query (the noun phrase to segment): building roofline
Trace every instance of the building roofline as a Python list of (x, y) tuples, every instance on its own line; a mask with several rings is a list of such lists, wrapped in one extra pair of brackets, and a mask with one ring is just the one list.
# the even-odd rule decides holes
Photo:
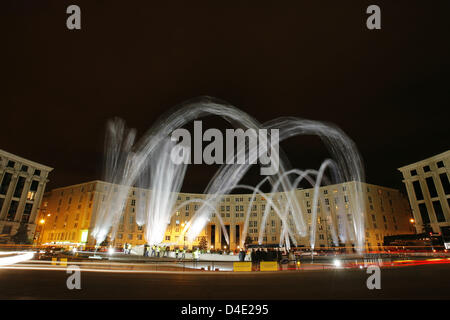
[(6, 157), (19, 162), (48, 171), (49, 172), (51, 172), (54, 168), (47, 166), (31, 160), (24, 158), (8, 152), (4, 150), (0, 149), (0, 155), (4, 155)]
[[(55, 188), (49, 191), (50, 192), (56, 191), (58, 190), (67, 189), (89, 184), (92, 183), (97, 183), (112, 184), (105, 181), (100, 180), (96, 179), (97, 180), (91, 180), (89, 181), (63, 187)], [(399, 189), (373, 184), (365, 182), (360, 182), (361, 184), (373, 187), (382, 188), (386, 190), (396, 191), (397, 192), (401, 192)], [(355, 183), (357, 181), (349, 181), (341, 183), (328, 185), (326, 186), (322, 186), (319, 188), (329, 187), (333, 187), (345, 184)], [(180, 193), (188, 195), (206, 195), (205, 193), (185, 192), (178, 192)], [(230, 193), (228, 194), (223, 194), (226, 195), (251, 195), (251, 193), (239, 194), (241, 193)], [(300, 188), (296, 190), (309, 190), (315, 188), (313, 187), (309, 188)], [(277, 193), (283, 193), (281, 192), (274, 192)]]
[(72, 188), (88, 184), (93, 183), (107, 183), (107, 182), (100, 180), (92, 180), (88, 181), (76, 184), (60, 187), (54, 188), (49, 191), (50, 192), (55, 191), (53, 190), (58, 190)]
[(447, 157), (448, 155), (450, 158), (450, 150), (447, 150), (447, 151), (421, 160), (401, 167), (397, 168), (398, 171), (403, 171), (401, 170), (407, 169), (418, 166), (419, 164), (423, 163), (428, 162), (431, 160), (436, 160)]

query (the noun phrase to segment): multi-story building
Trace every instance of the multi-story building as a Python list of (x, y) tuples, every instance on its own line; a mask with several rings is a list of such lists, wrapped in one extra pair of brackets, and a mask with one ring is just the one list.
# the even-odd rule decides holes
[(450, 150), (445, 152), (412, 164), (397, 169), (402, 173), (415, 221), (415, 226), (418, 233), (425, 232), (430, 232), (439, 233), (450, 229), (450, 185), (449, 181), (450, 167)]
[(53, 170), (53, 168), (25, 159), (2, 150), (0, 150), (0, 233), (5, 236), (14, 235), (22, 222), (27, 224), (28, 236), (32, 240), (36, 227), (36, 222), (37, 214), (44, 192), (49, 172)]
[[(179, 193), (171, 220), (167, 227), (163, 242), (173, 247), (178, 246), (196, 247), (204, 236), (209, 248), (234, 250), (242, 246), (246, 240), (243, 234), (246, 215), (250, 212), (248, 220), (248, 236), (253, 243), (257, 243), (267, 201), (262, 195), (242, 194), (227, 194), (223, 196), (209, 222), (193, 243), (188, 243), (183, 231), (190, 220), (201, 205), (201, 201), (184, 203), (196, 199), (205, 199), (205, 194)], [(93, 245), (95, 241), (89, 236), (95, 225), (95, 214), (105, 197), (106, 192), (111, 185), (100, 180), (86, 183), (55, 189), (45, 195), (41, 212), (43, 219), (47, 217), (42, 238), (39, 243), (46, 244), (77, 245), (84, 244)], [(413, 233), (414, 229), (410, 222), (411, 211), (406, 197), (397, 190), (363, 183), (361, 187), (365, 202), (365, 212), (366, 248), (375, 249), (383, 245), (383, 236), (409, 233)], [(332, 247), (332, 219), (339, 220), (336, 215), (340, 207), (345, 210), (346, 217), (351, 221), (352, 201), (356, 186), (355, 182), (320, 187), (316, 239), (316, 248)], [(131, 187), (124, 213), (119, 223), (113, 245), (119, 247), (126, 243), (137, 245), (145, 244), (145, 226), (139, 227), (136, 223), (136, 215), (139, 202), (151, 195), (151, 191)], [(262, 239), (263, 244), (280, 244), (282, 222), (271, 206), (266, 219), (266, 224)], [(313, 204), (314, 189), (297, 189), (295, 193), (306, 221), (310, 226)], [(297, 246), (310, 247), (309, 237), (296, 237)], [(286, 199), (286, 195), (282, 193), (268, 195), (274, 200), (283, 203)], [(222, 227), (228, 232), (230, 243), (226, 243)], [(293, 228), (293, 221), (287, 218), (287, 222)], [(223, 223), (223, 227), (219, 220), (219, 216)]]

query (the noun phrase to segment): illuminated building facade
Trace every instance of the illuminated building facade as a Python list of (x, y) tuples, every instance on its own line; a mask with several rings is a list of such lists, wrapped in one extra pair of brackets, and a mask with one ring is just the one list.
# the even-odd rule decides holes
[[(81, 244), (94, 245), (94, 240), (90, 236), (95, 224), (95, 213), (104, 199), (105, 193), (111, 185), (100, 180), (86, 183), (55, 189), (45, 195), (42, 208), (42, 217), (48, 217), (40, 244), (51, 244), (77, 245)], [(199, 208), (201, 203), (191, 203), (181, 206), (173, 215), (167, 227), (164, 242), (171, 246), (186, 247), (190, 248), (198, 246), (204, 236), (209, 248), (235, 250), (244, 244), (243, 232), (246, 213), (251, 201), (252, 194), (229, 194), (223, 196), (209, 223), (192, 243), (188, 243), (183, 232), (184, 227)], [(414, 229), (410, 222), (412, 216), (407, 199), (397, 190), (363, 183), (362, 188), (365, 200), (366, 246), (373, 250), (382, 246), (384, 236), (398, 234), (413, 233)], [(356, 183), (351, 182), (342, 184), (320, 187), (316, 241), (316, 249), (332, 247), (332, 236), (329, 218), (335, 216), (339, 206), (345, 207), (346, 216), (350, 219), (352, 193), (356, 190)], [(148, 196), (149, 190), (131, 188), (126, 207), (118, 228), (117, 235), (111, 244), (119, 248), (124, 244), (141, 245), (145, 244), (145, 226), (139, 227), (136, 223), (136, 210), (140, 196)], [(247, 233), (253, 244), (257, 244), (263, 213), (268, 202), (260, 195), (256, 195), (251, 207)], [(280, 243), (281, 219), (270, 209), (266, 222), (266, 226), (262, 241), (264, 245), (274, 245)], [(314, 189), (297, 189), (295, 193), (310, 225)], [(189, 200), (206, 198), (204, 194), (179, 193), (176, 207)], [(309, 247), (309, 237), (296, 237), (297, 246)], [(226, 244), (219, 218), (219, 214), (230, 237), (230, 244)], [(286, 198), (282, 192), (274, 195), (273, 200), (282, 202)]]
[(48, 175), (53, 169), (49, 167), (20, 157), (2, 150), (0, 150), (0, 234), (7, 237), (16, 233), (21, 223), (26, 224), (28, 229), (28, 237), (32, 239), (36, 229), (36, 222), (38, 210), (44, 193)]
[(428, 232), (440, 233), (444, 230), (450, 230), (450, 185), (449, 181), (450, 171), (450, 150), (445, 152), (412, 164), (397, 169), (402, 173), (415, 221), (415, 225), (417, 233)]

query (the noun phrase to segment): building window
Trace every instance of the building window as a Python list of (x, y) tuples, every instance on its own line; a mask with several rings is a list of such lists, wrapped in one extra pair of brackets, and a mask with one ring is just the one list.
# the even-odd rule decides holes
[(14, 197), (20, 198), (24, 187), (25, 181), (26, 180), (25, 177), (19, 177), (13, 196)]
[(424, 172), (429, 172), (430, 170), (430, 166), (428, 165), (423, 167)]
[(19, 203), (20, 202), (12, 200), (8, 211), (7, 220), (9, 221), (13, 221), (16, 213), (17, 211), (18, 205)]
[(27, 200), (33, 201), (35, 198), (35, 197), (39, 182), (35, 180), (33, 181), (32, 182), (29, 191), (27, 194)]
[(438, 199), (437, 201), (433, 201), (433, 206), (436, 216), (438, 222), (446, 222), (445, 218), (440, 201)]
[(437, 164), (438, 169), (439, 168), (443, 168), (445, 166), (443, 161), (438, 161)]
[(417, 170), (414, 169), (410, 171), (411, 176), (417, 176)]
[(25, 206), (24, 211), (22, 217), (22, 222), (24, 223), (28, 223), (29, 221), (30, 216), (32, 211), (33, 204), (31, 203), (26, 203)]
[(10, 184), (12, 176), (10, 173), (5, 173), (1, 184), (0, 187), (0, 194), (6, 195), (4, 194), (6, 194)]
[(422, 220), (423, 223), (426, 224), (430, 223), (430, 221), (427, 209), (425, 203), (420, 203), (419, 206), (419, 208)]
[(3, 227), (2, 234), (10, 234), (12, 229), (12, 226), (8, 226), (6, 225)]
[(422, 200), (424, 199), (422, 191), (420, 184), (421, 183), (417, 180), (413, 182), (413, 186), (417, 201), (418, 200)]
[(426, 179), (426, 183), (431, 197), (433, 198), (438, 196), (437, 191), (435, 186), (434, 181), (432, 177), (427, 177)]
[(26, 172), (28, 172), (28, 166), (24, 165), (22, 165), (21, 170), (21, 171)]
[(448, 177), (446, 173), (444, 172), (439, 175), (442, 187), (443, 187), (445, 195), (450, 194), (450, 185)]

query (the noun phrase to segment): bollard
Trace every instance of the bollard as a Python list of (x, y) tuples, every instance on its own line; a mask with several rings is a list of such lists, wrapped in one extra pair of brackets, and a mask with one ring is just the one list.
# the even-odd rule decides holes
[(236, 272), (248, 272), (252, 271), (252, 266), (251, 262), (234, 262), (233, 265), (233, 271)]
[[(260, 264), (260, 271), (278, 271), (278, 263), (275, 261), (262, 261)], [(282, 270), (287, 269), (287, 265), (282, 265)]]

